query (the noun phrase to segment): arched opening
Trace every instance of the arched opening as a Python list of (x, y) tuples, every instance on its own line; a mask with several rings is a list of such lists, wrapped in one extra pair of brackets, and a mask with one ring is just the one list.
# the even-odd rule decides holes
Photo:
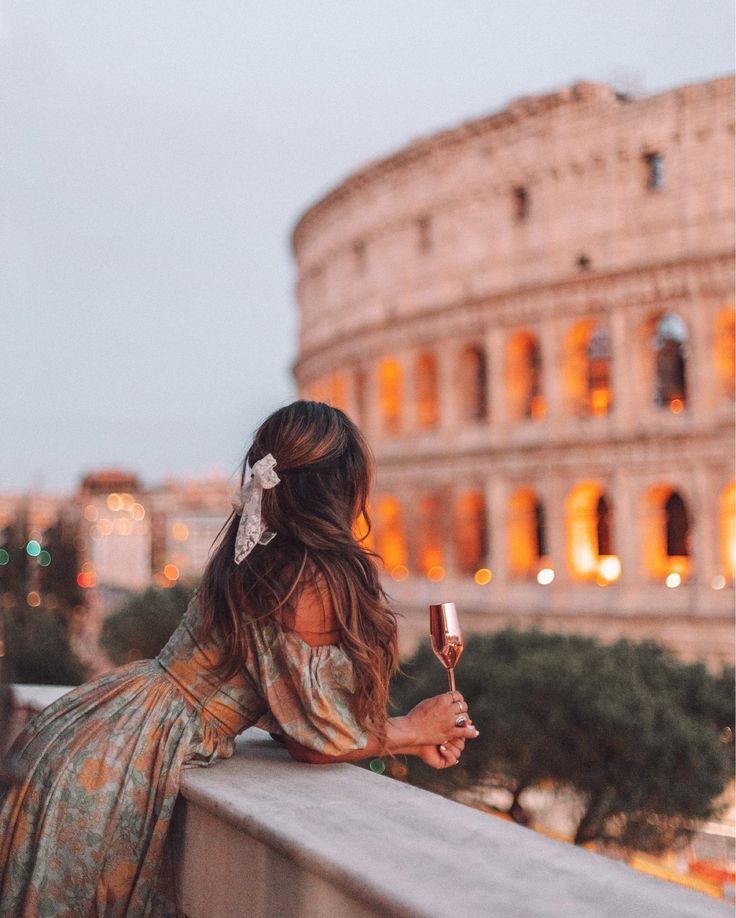
[(563, 378), (568, 408), (571, 412), (580, 416), (601, 416), (609, 413), (612, 403), (611, 374), (611, 348), (610, 337), (607, 327), (590, 319), (585, 319), (573, 324), (566, 336), (564, 350)]
[(379, 365), (379, 400), (383, 432), (388, 435), (396, 435), (402, 432), (402, 372), (400, 363), (396, 358), (388, 357), (382, 360)]
[(509, 497), (507, 528), (507, 550), (510, 576), (517, 578), (535, 577), (547, 554), (546, 515), (544, 505), (531, 488), (519, 488)]
[(408, 573), (408, 560), (406, 539), (402, 509), (399, 501), (394, 495), (384, 494), (379, 496), (376, 502), (376, 538), (377, 550), (384, 562), (385, 570), (395, 579), (403, 579)]
[(425, 494), (418, 497), (416, 504), (416, 529), (418, 552), (418, 565), (420, 569), (429, 579), (437, 581), (443, 579), (445, 572), (442, 532), (442, 502), (439, 494)]
[(415, 405), (417, 425), (422, 430), (430, 430), (437, 427), (439, 418), (438, 382), (436, 357), (432, 353), (425, 352), (417, 356), (415, 363)]
[(510, 415), (514, 419), (538, 419), (545, 416), (546, 407), (542, 391), (541, 366), (541, 351), (537, 337), (527, 330), (515, 333), (507, 342), (506, 351), (505, 383)]
[(736, 325), (733, 305), (719, 311), (715, 318), (714, 341), (714, 353), (717, 382), (719, 393), (733, 400), (736, 394), (736, 359), (735, 355), (736, 343)]
[(468, 491), (458, 496), (455, 507), (455, 541), (457, 570), (465, 575), (473, 575), (480, 569), (485, 567), (488, 553), (488, 540), (485, 497), (483, 491)]
[(686, 325), (676, 313), (665, 313), (656, 320), (651, 338), (651, 345), (654, 361), (654, 384), (653, 401), (658, 408), (666, 408), (675, 413), (681, 412), (687, 403), (687, 345), (688, 335)]
[(719, 504), (720, 558), (724, 574), (727, 580), (733, 583), (736, 575), (736, 483), (730, 483), (721, 494)]
[(565, 507), (566, 555), (568, 568), (573, 578), (582, 581), (594, 580), (602, 586), (619, 579), (621, 571), (620, 560), (614, 552), (612, 536), (613, 518), (611, 501), (597, 482), (582, 482), (573, 488), (567, 496)]
[(480, 346), (472, 345), (463, 349), (459, 357), (457, 383), (457, 399), (462, 419), (466, 421), (476, 421), (485, 420), (488, 414), (487, 397), (487, 363), (485, 349)]
[(649, 576), (654, 579), (664, 579), (670, 586), (676, 586), (690, 575), (692, 571), (690, 517), (685, 500), (679, 492), (670, 485), (662, 484), (650, 488), (645, 495), (645, 511), (643, 523), (643, 543), (645, 567)]

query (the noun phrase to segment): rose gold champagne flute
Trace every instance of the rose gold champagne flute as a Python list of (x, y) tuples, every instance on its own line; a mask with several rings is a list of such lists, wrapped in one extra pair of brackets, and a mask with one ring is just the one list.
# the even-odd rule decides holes
[(455, 603), (442, 603), (429, 605), (430, 619), (430, 633), (432, 648), (435, 654), (447, 670), (451, 693), (455, 691), (454, 669), (461, 655), (464, 643)]

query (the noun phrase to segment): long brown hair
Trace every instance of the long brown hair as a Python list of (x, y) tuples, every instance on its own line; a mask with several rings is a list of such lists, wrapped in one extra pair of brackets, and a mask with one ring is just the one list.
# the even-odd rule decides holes
[(243, 461), (241, 485), (245, 478), (246, 468), (270, 453), (274, 456), (280, 484), (263, 492), (261, 514), (266, 527), (277, 535), (268, 545), (257, 545), (239, 566), (234, 563), (234, 546), (240, 516), (233, 514), (223, 526), (221, 537), (207, 565), (198, 591), (203, 612), (202, 636), (206, 639), (218, 630), (223, 644), (222, 670), (225, 677), (235, 673), (247, 657), (251, 620), (292, 610), (304, 586), (325, 584), (341, 630), (341, 644), (352, 660), (355, 677), (355, 712), (364, 727), (384, 732), (390, 678), (398, 666), (396, 616), (387, 603), (379, 578), (377, 558), (353, 532), (359, 517), (370, 531), (370, 519), (367, 506), (372, 475), (372, 456), (362, 433), (343, 411), (320, 402), (298, 400), (274, 412), (261, 424)]

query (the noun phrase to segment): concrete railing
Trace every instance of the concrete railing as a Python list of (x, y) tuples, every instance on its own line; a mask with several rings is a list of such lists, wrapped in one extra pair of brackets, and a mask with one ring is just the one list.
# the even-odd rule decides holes
[(240, 737), (235, 757), (207, 768), (185, 768), (172, 832), (182, 913), (189, 918), (277, 918), (364, 918), (368, 916), (420, 918), (492, 916), (496, 918), (701, 918), (732, 915), (732, 906), (637, 872), (623, 864), (543, 836), (430, 793), (350, 765), (309, 766), (291, 760), (284, 748), (257, 729)]

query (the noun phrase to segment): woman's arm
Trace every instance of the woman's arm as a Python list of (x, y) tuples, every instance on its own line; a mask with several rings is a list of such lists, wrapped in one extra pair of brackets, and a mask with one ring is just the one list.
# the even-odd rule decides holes
[(468, 710), (461, 694), (456, 692), (453, 700), (448, 693), (422, 701), (406, 715), (387, 719), (385, 743), (375, 734), (369, 733), (368, 742), (365, 746), (340, 755), (327, 755), (307, 748), (287, 737), (285, 741), (288, 752), (295, 760), (312, 764), (329, 764), (341, 762), (352, 762), (383, 755), (417, 755), (436, 767), (442, 767), (437, 762), (455, 764), (466, 740), (475, 738), (480, 734), (472, 724), (461, 727), (455, 726), (455, 718)]

